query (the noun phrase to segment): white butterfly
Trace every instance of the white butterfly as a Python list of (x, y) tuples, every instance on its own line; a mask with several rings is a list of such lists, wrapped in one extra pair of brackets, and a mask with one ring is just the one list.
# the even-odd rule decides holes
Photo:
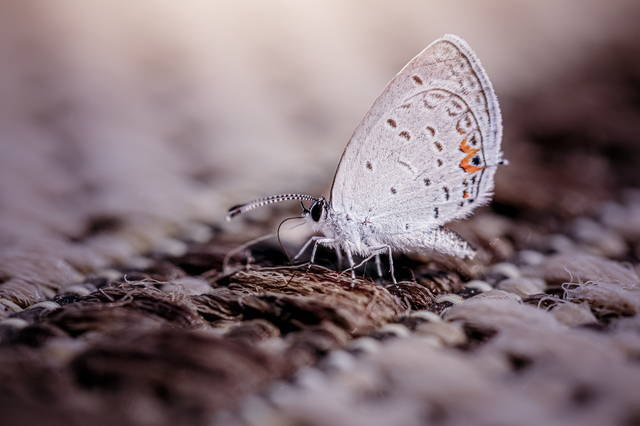
[(351, 267), (352, 287), (355, 276), (353, 254), (368, 257), (375, 256), (380, 273), (379, 253), (388, 253), (392, 280), (396, 283), (391, 255), (395, 249), (402, 252), (433, 250), (461, 257), (473, 257), (476, 253), (460, 236), (441, 226), (450, 221), (466, 217), (477, 207), (491, 201), (496, 166), (503, 163), (501, 150), (502, 124), (498, 101), (488, 77), (474, 53), (465, 41), (454, 35), (446, 35), (431, 44), (400, 71), (380, 95), (353, 134), (343, 154), (335, 175), (329, 200), (301, 194), (286, 194), (256, 200), (230, 208), (227, 220), (259, 206), (287, 200), (305, 200), (314, 202), (308, 211), (302, 204), (304, 218), (313, 230), (324, 235), (312, 237), (299, 252), (296, 259), (313, 243), (312, 264), (318, 244), (344, 251)]

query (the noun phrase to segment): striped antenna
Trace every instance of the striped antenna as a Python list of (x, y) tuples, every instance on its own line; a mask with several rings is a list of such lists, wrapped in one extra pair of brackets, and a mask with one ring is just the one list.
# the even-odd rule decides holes
[(283, 194), (260, 199), (253, 200), (246, 203), (234, 206), (230, 208), (225, 220), (230, 221), (234, 217), (240, 214), (258, 207), (278, 202), (292, 200), (318, 201), (318, 199), (309, 195), (299, 194)]

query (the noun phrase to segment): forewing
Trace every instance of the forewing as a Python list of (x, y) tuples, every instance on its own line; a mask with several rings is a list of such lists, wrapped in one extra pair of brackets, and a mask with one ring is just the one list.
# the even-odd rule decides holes
[(355, 131), (344, 152), (335, 176), (331, 193), (332, 206), (336, 211), (345, 213), (356, 220), (371, 221), (387, 228), (389, 232), (429, 227), (467, 216), (474, 208), (489, 201), (491, 197), (496, 167), (501, 161), (500, 145), (502, 136), (501, 117), (498, 102), (488, 78), (478, 59), (465, 41), (456, 36), (447, 35), (433, 43), (403, 68), (384, 90)]

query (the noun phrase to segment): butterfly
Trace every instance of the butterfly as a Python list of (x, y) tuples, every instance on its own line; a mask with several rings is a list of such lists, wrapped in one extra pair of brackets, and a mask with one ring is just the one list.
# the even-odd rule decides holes
[[(449, 34), (435, 41), (407, 64), (387, 86), (360, 123), (346, 146), (335, 174), (329, 200), (302, 194), (284, 194), (251, 201), (231, 208), (227, 220), (254, 208), (288, 200), (300, 200), (303, 218), (318, 235), (312, 237), (302, 248), (294, 260), (313, 244), (310, 265), (314, 259), (318, 245), (329, 246), (345, 253), (350, 266), (353, 287), (355, 276), (354, 255), (370, 258), (374, 256), (381, 275), (379, 254), (388, 254), (391, 277), (396, 284), (391, 253), (431, 250), (464, 258), (472, 258), (476, 251), (455, 232), (443, 227), (445, 223), (469, 216), (473, 210), (491, 200), (497, 166), (504, 163), (501, 150), (502, 122), (498, 101), (487, 75), (475, 54), (462, 38)], [(312, 201), (308, 210), (301, 201)]]

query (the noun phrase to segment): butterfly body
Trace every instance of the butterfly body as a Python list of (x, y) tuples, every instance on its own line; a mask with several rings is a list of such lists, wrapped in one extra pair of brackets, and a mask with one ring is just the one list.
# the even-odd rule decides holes
[(332, 240), (325, 243), (327, 246), (361, 256), (368, 256), (372, 254), (372, 248), (379, 247), (387, 244), (380, 239), (386, 234), (366, 218), (359, 218), (344, 212), (336, 212), (326, 200), (320, 199), (325, 205), (323, 214), (317, 222), (309, 213), (305, 218), (307, 222), (313, 231), (323, 234), (326, 239)]
[[(323, 245), (346, 252), (348, 257), (355, 255), (366, 257), (390, 250), (406, 252), (429, 250), (438, 250), (446, 254), (472, 258), (475, 254), (474, 250), (460, 237), (452, 231), (437, 225), (423, 223), (412, 226), (399, 227), (391, 221), (378, 220), (374, 217), (361, 217), (351, 214), (334, 210), (329, 202), (321, 198), (312, 206), (311, 210), (303, 213), (307, 223), (314, 232), (323, 234), (324, 238), (318, 239)], [(321, 209), (322, 213), (315, 217), (311, 213), (314, 208)]]

